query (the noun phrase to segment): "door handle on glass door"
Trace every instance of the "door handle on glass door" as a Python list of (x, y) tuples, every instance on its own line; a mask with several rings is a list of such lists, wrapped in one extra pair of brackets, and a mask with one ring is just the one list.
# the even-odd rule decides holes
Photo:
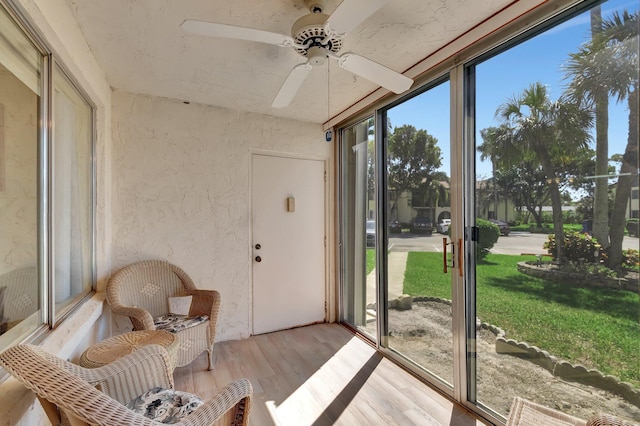
[(458, 262), (459, 276), (461, 277), (463, 276), (462, 259), (462, 239), (459, 239), (458, 242)]
[(443, 236), (443, 273), (447, 274), (446, 273), (448, 272), (447, 265), (447, 238)]

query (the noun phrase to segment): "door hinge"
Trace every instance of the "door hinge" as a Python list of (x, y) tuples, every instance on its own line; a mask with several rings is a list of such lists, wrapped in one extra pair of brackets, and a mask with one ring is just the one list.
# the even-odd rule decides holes
[(324, 303), (324, 309), (325, 315), (327, 314), (328, 310), (328, 305), (326, 301)]
[(328, 237), (324, 236), (324, 247), (328, 246), (327, 245), (327, 238)]
[(324, 182), (328, 181), (327, 180), (327, 173), (325, 169), (324, 174)]

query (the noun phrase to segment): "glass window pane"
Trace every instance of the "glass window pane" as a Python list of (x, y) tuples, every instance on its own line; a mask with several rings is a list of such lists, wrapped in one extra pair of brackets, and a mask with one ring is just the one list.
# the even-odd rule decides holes
[(452, 216), (450, 200), (450, 106), (449, 102), (450, 82), (446, 81), (386, 111), (387, 125), (387, 211), (388, 225), (387, 275), (386, 279), (388, 300), (386, 340), (388, 347), (437, 377), (450, 390), (453, 386), (453, 351), (451, 274), (443, 271), (443, 240), (447, 239)]
[(343, 321), (367, 334), (372, 339), (376, 339), (376, 252), (377, 244), (375, 215), (375, 153), (374, 122), (373, 118), (368, 118), (342, 131), (341, 139), (342, 159), (342, 189), (343, 216), (342, 224), (343, 246), (342, 309)]
[(638, 2), (609, 1), (476, 65), (476, 225), (479, 229), (475, 285), (477, 325), (475, 350), (468, 358), (476, 361), (477, 392), (469, 396), (479, 404), (506, 416), (515, 395), (584, 419), (599, 410), (640, 421), (640, 304), (638, 288), (638, 236), (631, 231), (638, 206), (632, 195), (638, 188)]
[(93, 139), (92, 108), (78, 92), (60, 69), (56, 67), (54, 78), (54, 96), (53, 181), (54, 225), (55, 293), (56, 313), (80, 296), (92, 290), (92, 264), (93, 186), (92, 149)]
[(38, 281), (38, 154), (40, 111), (40, 76), (43, 68), (42, 56), (0, 7), (0, 350), (20, 340), (42, 323), (39, 307), (40, 293)]

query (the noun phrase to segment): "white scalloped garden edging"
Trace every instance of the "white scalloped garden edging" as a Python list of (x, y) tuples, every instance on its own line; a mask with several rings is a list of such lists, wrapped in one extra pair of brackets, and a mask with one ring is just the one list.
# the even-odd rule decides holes
[(481, 323), (481, 327), (491, 331), (496, 337), (496, 352), (517, 357), (528, 361), (540, 366), (548, 371), (554, 376), (569, 381), (577, 382), (608, 391), (620, 396), (630, 403), (640, 407), (640, 390), (635, 388), (629, 383), (620, 381), (616, 376), (606, 375), (595, 369), (590, 369), (580, 364), (572, 364), (566, 360), (562, 360), (537, 347), (524, 342), (519, 342), (513, 339), (506, 339), (504, 330), (487, 323)]
[[(541, 349), (524, 342), (519, 342), (513, 339), (507, 339), (505, 331), (499, 327), (476, 319), (477, 326), (493, 333), (496, 337), (495, 349), (497, 353), (514, 356), (538, 365), (550, 372), (554, 376), (569, 381), (577, 382), (610, 392), (623, 398), (630, 403), (640, 407), (640, 389), (635, 388), (629, 383), (620, 381), (616, 376), (606, 375), (595, 369), (590, 369), (580, 364), (572, 364), (565, 360), (560, 359)], [(413, 302), (437, 302), (452, 305), (451, 300), (428, 296), (413, 297)]]

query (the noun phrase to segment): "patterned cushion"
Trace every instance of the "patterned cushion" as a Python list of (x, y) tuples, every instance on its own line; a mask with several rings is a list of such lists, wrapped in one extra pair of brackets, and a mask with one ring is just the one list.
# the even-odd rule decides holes
[(179, 422), (183, 417), (187, 416), (203, 404), (203, 401), (194, 395), (184, 392), (156, 387), (145, 393), (127, 404), (127, 408), (150, 419), (167, 424), (171, 424)]
[(204, 315), (202, 316), (190, 317), (185, 315), (173, 314), (168, 314), (159, 317), (154, 320), (154, 324), (157, 330), (164, 330), (170, 332), (175, 333), (202, 323), (208, 320), (208, 316)]

